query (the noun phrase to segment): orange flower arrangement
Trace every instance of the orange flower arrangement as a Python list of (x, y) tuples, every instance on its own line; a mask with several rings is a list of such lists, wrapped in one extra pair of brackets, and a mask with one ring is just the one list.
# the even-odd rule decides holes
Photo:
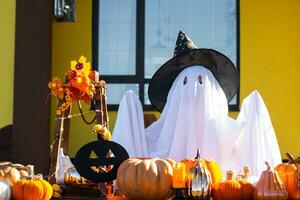
[(66, 77), (66, 83), (63, 83), (59, 78), (55, 77), (49, 82), (48, 86), (54, 96), (60, 99), (65, 99), (64, 103), (58, 108), (57, 113), (59, 115), (71, 106), (73, 101), (82, 100), (86, 103), (89, 104), (93, 98), (95, 92), (95, 88), (92, 80), (90, 80), (91, 67), (89, 62), (86, 62), (86, 58), (83, 56), (81, 56), (78, 61), (75, 60), (71, 61), (71, 67), (70, 65), (71, 70), (69, 70), (65, 73)]

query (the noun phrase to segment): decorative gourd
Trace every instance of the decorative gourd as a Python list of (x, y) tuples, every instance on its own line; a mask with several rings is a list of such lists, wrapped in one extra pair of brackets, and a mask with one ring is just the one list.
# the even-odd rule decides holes
[(33, 165), (29, 171), (29, 176), (25, 177), (21, 180), (17, 181), (13, 186), (12, 191), (12, 195), (15, 200), (48, 200), (52, 197), (53, 191), (52, 187), (47, 181), (43, 180), (41, 175), (33, 175)]
[(209, 170), (211, 176), (212, 182), (213, 184), (222, 180), (222, 173), (221, 169), (219, 165), (216, 160), (210, 159), (204, 159), (200, 158), (200, 152), (198, 148), (197, 150), (197, 154), (195, 158), (196, 159), (187, 159), (180, 161), (185, 164), (186, 168), (186, 174), (187, 174), (189, 170), (197, 164), (197, 159), (201, 159), (202, 163), (203, 166)]
[(4, 162), (0, 163), (0, 180), (4, 180), (10, 184), (11, 187), (16, 181), (20, 180), (21, 177), (26, 176), (28, 175), (27, 171), (26, 171), (24, 166), (20, 164), (13, 164), (9, 162)]
[(125, 195), (128, 199), (135, 200), (152, 200), (165, 199), (169, 197), (172, 193), (172, 183), (173, 169), (170, 163), (170, 159), (166, 160), (157, 158), (151, 159), (141, 158), (143, 159), (135, 158), (129, 158), (121, 164), (118, 170), (117, 175), (117, 184), (119, 191)]
[(241, 173), (237, 175), (236, 179), (238, 180), (242, 180), (244, 179), (248, 181), (253, 185), (256, 185), (258, 181), (258, 177), (254, 176), (251, 175), (250, 167), (247, 165), (245, 166), (244, 166), (242, 171)]
[(4, 180), (0, 180), (0, 199), (3, 200), (10, 200), (11, 198), (11, 186)]
[(257, 200), (266, 200), (271, 199), (282, 200), (286, 200), (288, 196), (288, 194), (277, 172), (277, 171), (272, 170), (268, 162), (264, 162), (267, 166), (267, 170), (262, 172), (262, 173), (255, 189), (254, 194), (254, 199)]
[(52, 185), (53, 193), (52, 197), (55, 198), (61, 198), (62, 197), (61, 194), (63, 191), (59, 185), (58, 184), (54, 184)]
[(289, 153), (286, 153), (287, 158), (288, 156), (289, 162), (287, 163), (283, 163), (276, 166), (275, 169), (278, 173), (288, 193), (288, 198), (290, 199), (299, 200), (300, 198), (300, 165), (297, 165), (295, 160), (293, 156)]
[(211, 198), (212, 182), (210, 173), (207, 168), (205, 168), (202, 164), (200, 159), (199, 159), (196, 165), (190, 169), (188, 174), (187, 181), (188, 195), (194, 199), (208, 200)]
[(242, 192), (241, 185), (238, 181), (233, 179), (233, 171), (229, 170), (231, 171), (227, 171), (227, 176), (225, 181), (218, 182), (214, 184), (213, 185), (212, 196), (214, 200), (233, 199), (242, 199)]

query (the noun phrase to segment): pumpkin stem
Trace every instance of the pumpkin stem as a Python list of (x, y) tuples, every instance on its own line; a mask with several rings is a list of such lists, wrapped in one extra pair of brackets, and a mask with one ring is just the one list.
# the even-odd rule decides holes
[(234, 174), (232, 170), (228, 170), (230, 171), (227, 171), (226, 176), (227, 174), (226, 179), (227, 180), (232, 180), (233, 178), (233, 174)]
[(288, 159), (289, 159), (288, 164), (296, 164), (296, 162), (294, 158), (291, 154), (287, 152), (286, 155)]
[(245, 177), (250, 177), (250, 167), (247, 165), (243, 167), (243, 170)]
[(271, 168), (268, 162), (266, 160), (265, 163), (267, 166), (267, 170), (271, 170)]
[(34, 174), (34, 166), (32, 165), (27, 165), (26, 168), (27, 173), (28, 171), (28, 176), (33, 176)]
[(200, 149), (197, 149), (197, 153), (195, 159), (200, 159)]
[(39, 180), (43, 179), (43, 175), (42, 174), (38, 174), (34, 176), (34, 178), (35, 180)]

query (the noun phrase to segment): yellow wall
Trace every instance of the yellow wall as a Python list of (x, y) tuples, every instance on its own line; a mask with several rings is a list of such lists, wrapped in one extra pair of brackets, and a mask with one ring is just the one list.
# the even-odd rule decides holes
[(245, 97), (251, 90), (258, 89), (263, 97), (269, 111), (276, 133), (282, 155), (287, 151), (295, 154), (300, 155), (300, 150), (299, 146), (300, 142), (300, 72), (299, 62), (300, 56), (300, 0), (288, 0), (284, 1), (278, 0), (266, 0), (262, 1), (258, 0), (241, 0), (240, 8), (241, 54), (241, 98)]
[[(248, 1), (244, 0), (240, 0), (240, 28), (241, 80), (241, 100), (247, 96), (252, 90), (257, 89), (261, 93), (269, 110), (278, 139), (282, 154), (287, 151), (295, 154), (300, 155), (299, 140), (300, 142), (300, 82), (299, 78), (300, 70), (299, 64), (300, 52), (300, 0), (289, 0), (285, 1), (275, 0), (264, 0), (266, 1), (254, 0)], [(82, 54), (86, 55), (90, 61), (91, 57), (91, 13), (92, 7), (91, 0), (77, 0), (77, 18), (75, 23), (53, 23), (53, 66), (52, 70), (53, 76), (63, 77), (63, 73), (69, 66), (69, 61), (78, 57)], [(79, 147), (87, 142), (96, 139), (91, 133), (89, 126), (85, 126), (80, 118), (72, 119), (69, 155), (74, 156)], [(52, 126), (51, 135), (53, 134), (55, 105), (55, 101), (52, 101)], [(116, 113), (110, 112), (111, 128), (115, 122)], [(239, 113), (230, 113), (231, 116), (235, 116)], [(79, 111), (73, 110), (74, 113)]]
[(0, 92), (0, 128), (9, 124), (12, 124), (13, 120), (13, 95), (14, 59), (14, 54), (15, 20), (15, 0), (0, 0), (0, 46), (0, 71), (1, 75)]

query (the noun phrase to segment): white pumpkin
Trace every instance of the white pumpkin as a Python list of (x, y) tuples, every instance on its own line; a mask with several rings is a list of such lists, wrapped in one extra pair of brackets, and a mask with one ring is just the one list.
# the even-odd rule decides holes
[(10, 200), (11, 198), (11, 187), (6, 181), (2, 180), (0, 180), (0, 200)]

